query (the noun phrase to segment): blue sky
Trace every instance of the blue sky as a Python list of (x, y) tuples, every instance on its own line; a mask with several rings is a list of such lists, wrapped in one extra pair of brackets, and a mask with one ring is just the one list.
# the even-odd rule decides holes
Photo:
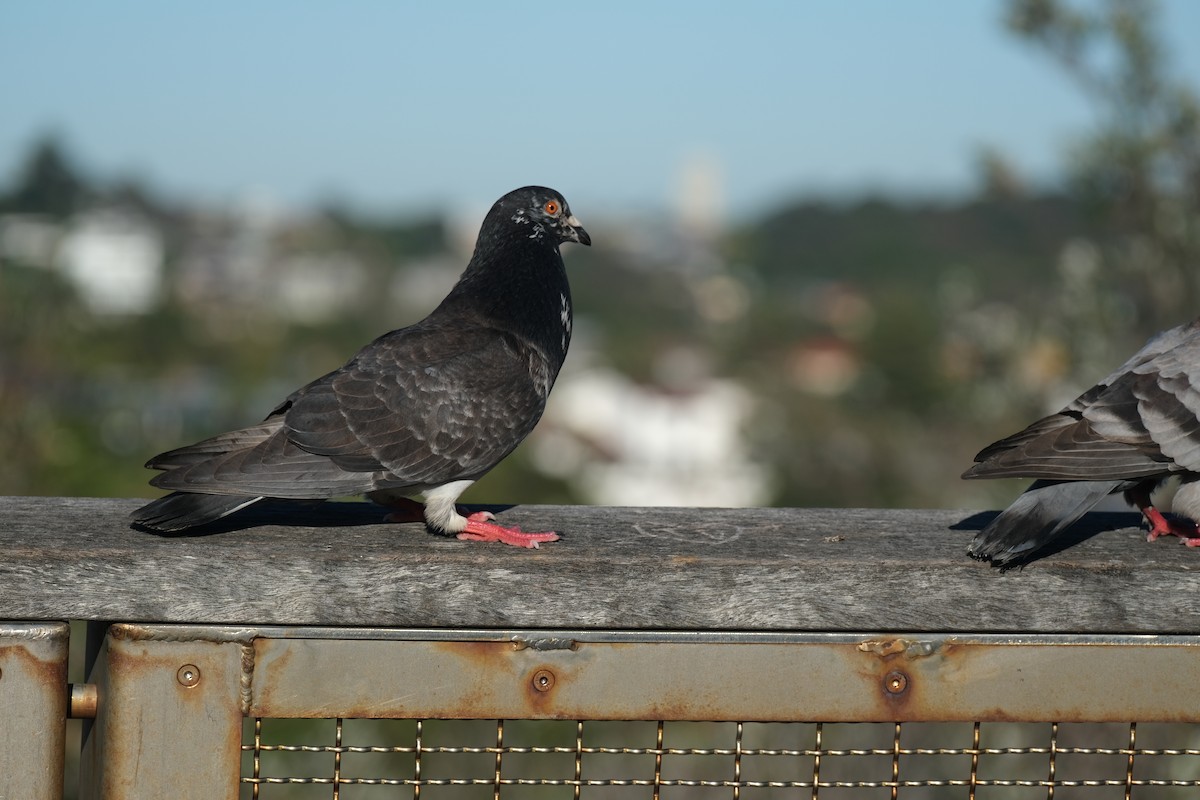
[[(852, 2), (606, 2), (600, 3), (264, 2), (113, 2), (5, 3), (0, 13), (0, 178), (10, 178), (33, 138), (48, 130), (58, 131), (87, 170), (102, 177), (136, 175), (173, 196), (223, 203), (253, 190), (295, 207), (333, 197), (376, 212), (461, 204), (478, 207), (521, 183), (544, 183), (563, 190), (577, 211), (668, 208), (684, 164), (699, 153), (719, 164), (728, 210), (743, 217), (789, 196), (879, 190), (925, 194), (961, 191), (973, 185), (979, 147), (996, 147), (1032, 178), (1053, 176), (1073, 138), (1094, 122), (1094, 113), (1068, 79), (1045, 58), (1002, 30), (1000, 0), (856, 0)], [(1162, 0), (1164, 25), (1177, 73), (1200, 85), (1199, 1)]]

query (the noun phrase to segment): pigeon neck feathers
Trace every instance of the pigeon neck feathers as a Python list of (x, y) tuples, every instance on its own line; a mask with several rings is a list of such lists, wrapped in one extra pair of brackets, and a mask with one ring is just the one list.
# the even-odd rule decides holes
[(470, 316), (518, 336), (537, 348), (550, 362), (560, 366), (568, 349), (573, 321), (570, 289), (559, 245), (567, 236), (565, 218), (570, 213), (556, 192), (552, 196), (559, 205), (562, 220), (549, 218), (541, 211), (544, 199), (533, 193), (541, 187), (528, 187), (511, 193), (496, 203), (483, 222), (472, 258), (456, 285), (434, 313)]
[(569, 344), (572, 325), (572, 307), (570, 290), (563, 261), (556, 245), (512, 240), (486, 250), (481, 236), (480, 245), (462, 277), (440, 306), (439, 311), (461, 314), (465, 311), (530, 342), (551, 361), (563, 362)]

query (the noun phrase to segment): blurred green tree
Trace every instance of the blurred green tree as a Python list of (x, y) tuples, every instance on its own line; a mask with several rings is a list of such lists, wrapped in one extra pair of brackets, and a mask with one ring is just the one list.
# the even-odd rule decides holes
[(56, 135), (47, 133), (34, 145), (10, 192), (0, 200), (0, 210), (6, 210), (45, 215), (58, 219), (64, 219), (77, 210), (86, 198), (87, 185)]
[(1100, 116), (1097, 128), (1077, 141), (1070, 164), (1074, 187), (1084, 204), (1100, 214), (1119, 238), (1104, 252), (1105, 279), (1134, 305), (1136, 332), (1145, 335), (1195, 315), (1200, 304), (1200, 136), (1200, 103), (1194, 88), (1170, 75), (1170, 65), (1157, 25), (1159, 18), (1154, 0), (1110, 0), (1086, 5), (1058, 0), (1010, 0), (1005, 21), (1008, 29), (1054, 59), (1078, 84), (1095, 105)]

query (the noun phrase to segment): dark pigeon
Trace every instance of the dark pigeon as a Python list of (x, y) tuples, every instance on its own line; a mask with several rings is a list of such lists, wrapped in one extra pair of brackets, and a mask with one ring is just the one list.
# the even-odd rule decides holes
[[(1200, 546), (1200, 533), (1194, 520), (1200, 520), (1200, 319), (1158, 334), (1122, 366), (1059, 411), (982, 450), (963, 478), (1027, 477), (1038, 480), (975, 537), (967, 553), (1005, 568), (1026, 561), (1105, 497), (1118, 492), (1141, 510), (1149, 526), (1148, 540), (1167, 534), (1179, 536), (1187, 546)], [(1173, 500), (1173, 510), (1184, 519), (1166, 519), (1151, 503), (1151, 492), (1167, 478), (1179, 477), (1181, 485)]]
[(452, 291), (425, 320), (375, 339), (342, 367), (293, 392), (260, 423), (155, 456), (145, 466), (164, 471), (151, 484), (174, 492), (132, 513), (134, 524), (167, 533), (209, 523), (266, 498), (318, 500), (359, 493), (412, 514), (414, 496), (424, 498), (423, 519), (433, 533), (530, 547), (559, 538), (556, 533), (527, 533), (495, 524), (487, 511), (464, 517), (455, 506), (458, 495), (512, 452), (537, 424), (567, 352), (572, 328), (571, 296), (559, 246), (566, 241), (589, 245), (591, 239), (558, 191), (532, 186), (510, 192), (495, 203), (483, 221), (472, 259)]

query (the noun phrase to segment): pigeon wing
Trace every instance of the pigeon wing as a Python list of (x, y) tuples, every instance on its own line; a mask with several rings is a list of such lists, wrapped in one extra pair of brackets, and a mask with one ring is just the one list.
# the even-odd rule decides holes
[(1200, 320), (1160, 333), (1108, 377), (1079, 396), (1058, 413), (1041, 419), (1019, 432), (989, 446), (976, 455), (976, 464), (963, 475), (967, 478), (1028, 477), (1050, 480), (1123, 480), (1159, 477), (1174, 471), (1200, 469), (1200, 395), (1193, 386), (1200, 375)]
[(367, 347), (340, 372), (296, 398), (284, 416), (288, 439), (306, 452), (324, 457), (344, 470), (384, 472), (376, 488), (435, 486), (453, 480), (478, 478), (505, 457), (529, 434), (543, 412), (551, 381), (546, 360), (533, 346), (510, 333), (478, 325), (428, 323), (388, 334)]
[(1151, 459), (1169, 465), (1172, 472), (1200, 472), (1200, 339), (1193, 338), (1141, 365), (1120, 379), (1082, 413), (1098, 436), (1136, 447)]
[[(424, 325), (393, 332), (368, 345), (349, 364), (293, 393), (264, 423), (158, 457), (153, 463), (169, 470), (152, 480), (153, 485), (171, 490), (294, 498), (314, 498), (363, 493), (378, 489), (435, 486), (449, 481), (478, 478), (511, 452), (530, 432), (541, 415), (549, 389), (544, 357), (514, 336), (491, 328), (465, 328), (448, 335), (443, 326)], [(233, 442), (249, 445), (226, 450), (222, 447)]]

